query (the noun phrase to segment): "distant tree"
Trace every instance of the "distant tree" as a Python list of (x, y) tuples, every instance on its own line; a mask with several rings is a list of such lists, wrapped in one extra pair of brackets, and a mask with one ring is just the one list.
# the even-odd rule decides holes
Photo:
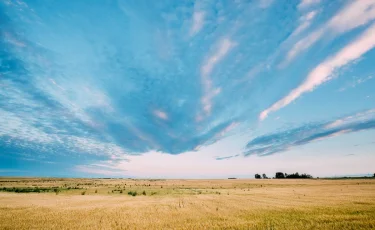
[(285, 177), (288, 178), (300, 178), (300, 176), (298, 172), (294, 173), (293, 175), (293, 173)]
[(373, 176), (374, 178), (375, 176), (375, 172)]
[(276, 172), (275, 177), (276, 179), (285, 178), (284, 173), (280, 172)]
[(288, 175), (287, 173), (284, 174), (285, 176), (286, 179)]
[(286, 178), (295, 178), (293, 179), (301, 178), (305, 179), (310, 178), (312, 178), (312, 176), (308, 174), (300, 174), (297, 172), (295, 173), (293, 173), (286, 176)]
[(309, 174), (305, 174), (305, 173), (301, 175), (301, 178), (314, 178)]
[(264, 174), (262, 175), (263, 179), (267, 179), (269, 178), (265, 175), (267, 174)]
[(261, 179), (261, 176), (259, 174), (255, 174), (255, 179)]

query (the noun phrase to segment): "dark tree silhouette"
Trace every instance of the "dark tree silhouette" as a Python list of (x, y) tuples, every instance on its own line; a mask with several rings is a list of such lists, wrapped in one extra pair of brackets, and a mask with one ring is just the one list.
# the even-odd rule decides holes
[(265, 175), (267, 174), (264, 174), (262, 175), (263, 179), (267, 179), (269, 178)]
[(296, 173), (288, 175), (286, 178), (312, 178), (312, 176), (308, 174), (303, 173), (305, 174), (299, 174), (297, 171)]
[(285, 174), (281, 172), (277, 172), (275, 176), (275, 178), (279, 179), (280, 178), (301, 178), (305, 179), (310, 178), (314, 178), (310, 175), (305, 173), (303, 174), (299, 174), (298, 172), (290, 174), (285, 173)]
[(276, 172), (275, 178), (279, 179), (280, 178), (285, 178), (284, 173), (280, 172)]
[(261, 179), (261, 176), (259, 174), (255, 174), (255, 179)]

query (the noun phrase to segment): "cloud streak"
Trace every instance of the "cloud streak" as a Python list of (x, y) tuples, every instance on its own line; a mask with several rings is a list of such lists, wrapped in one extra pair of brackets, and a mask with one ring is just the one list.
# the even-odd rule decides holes
[(261, 120), (265, 119), (269, 113), (276, 111), (284, 107), (289, 104), (295, 100), (303, 94), (307, 92), (313, 91), (316, 87), (332, 79), (334, 71), (358, 59), (367, 52), (375, 47), (375, 23), (356, 39), (333, 56), (321, 63), (311, 71), (304, 82), (296, 88), (292, 90), (289, 94), (275, 103), (270, 107), (263, 111), (259, 116)]
[(230, 156), (218, 157), (214, 158), (217, 160), (228, 160), (232, 158), (238, 157), (240, 155), (238, 154)]
[(286, 151), (292, 148), (313, 142), (337, 136), (344, 134), (373, 129), (375, 128), (375, 109), (371, 109), (366, 111), (354, 114), (350, 116), (343, 117), (336, 120), (325, 122), (310, 123), (294, 128), (275, 133), (263, 135), (255, 138), (248, 142), (244, 154), (245, 156), (254, 155), (265, 156)]
[(203, 11), (196, 10), (195, 12), (194, 10), (192, 24), (190, 31), (190, 36), (194, 36), (195, 35), (203, 28), (204, 24), (205, 12)]
[[(352, 1), (340, 11), (325, 24), (302, 39), (297, 42), (288, 53), (285, 62), (281, 65), (285, 65), (294, 59), (298, 55), (302, 52), (308, 49), (325, 35), (326, 38), (329, 34), (330, 38), (340, 35), (358, 27), (363, 26), (375, 19), (375, 0), (369, 0), (367, 1)], [(300, 4), (306, 5), (314, 1), (304, 1)]]
[(203, 96), (201, 100), (204, 112), (206, 116), (210, 115), (212, 108), (212, 100), (216, 95), (220, 93), (221, 89), (214, 87), (213, 82), (210, 75), (211, 75), (214, 68), (229, 52), (236, 44), (229, 39), (224, 37), (219, 43), (214, 53), (210, 56), (208, 58), (201, 68), (201, 80), (203, 87)]
[(320, 0), (300, 0), (302, 1), (298, 4), (298, 8), (301, 10), (303, 10), (312, 6), (320, 3)]

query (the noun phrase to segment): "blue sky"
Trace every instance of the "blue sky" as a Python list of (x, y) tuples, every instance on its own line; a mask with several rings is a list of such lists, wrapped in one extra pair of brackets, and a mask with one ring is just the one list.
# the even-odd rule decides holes
[(122, 0), (88, 1), (0, 0), (0, 175), (57, 176), (102, 176), (125, 177), (200, 178), (253, 177), (254, 173), (266, 173), (271, 176), (277, 171), (310, 173), (315, 176), (329, 176), (374, 173), (375, 145), (375, 0), (349, 1), (342, 0), (324, 1), (315, 0), (193, 1), (136, 1)]

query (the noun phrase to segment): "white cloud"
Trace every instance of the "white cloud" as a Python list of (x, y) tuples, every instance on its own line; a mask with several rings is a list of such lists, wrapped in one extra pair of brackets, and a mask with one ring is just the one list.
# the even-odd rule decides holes
[(32, 121), (27, 120), (23, 118), (19, 118), (16, 114), (0, 109), (0, 137), (5, 136), (10, 137), (13, 141), (13, 139), (31, 142), (42, 143), (49, 143), (53, 141), (53, 138), (49, 135), (41, 130), (35, 127), (34, 126)]
[(163, 120), (168, 120), (168, 114), (165, 112), (161, 110), (154, 110), (153, 113), (155, 116)]
[[(91, 137), (81, 137), (68, 135), (62, 130), (57, 131), (54, 127), (50, 125), (48, 120), (45, 120), (45, 117), (38, 118), (39, 113), (31, 113), (33, 116), (19, 116), (15, 113), (0, 109), (0, 137), (6, 137), (10, 139), (5, 144), (17, 145), (18, 147), (37, 151), (41, 153), (44, 152), (52, 154), (57, 153), (55, 149), (62, 148), (66, 150), (81, 153), (97, 155), (110, 157), (112, 159), (120, 159), (124, 160), (124, 157), (129, 154), (121, 147), (113, 143), (97, 140)], [(50, 131), (46, 133), (46, 129)]]
[(320, 3), (320, 0), (301, 0), (300, 4), (298, 5), (298, 9), (302, 10), (317, 4)]
[(37, 87), (42, 91), (46, 93), (51, 98), (58, 102), (68, 110), (72, 114), (77, 118), (87, 124), (91, 126), (96, 126), (96, 121), (85, 111), (88, 109), (93, 109), (91, 108), (99, 109), (106, 113), (110, 113), (115, 112), (111, 104), (108, 96), (101, 90), (95, 87), (88, 82), (78, 82), (61, 78), (52, 79), (51, 77), (47, 82), (44, 78), (37, 79)]
[(375, 19), (375, 0), (365, 0), (363, 1), (352, 1), (343, 9), (339, 12), (324, 25), (318, 29), (314, 31), (307, 36), (297, 42), (288, 53), (286, 61), (282, 64), (284, 65), (288, 63), (292, 60), (300, 53), (308, 49), (320, 39), (324, 36), (331, 35), (329, 36), (334, 37), (349, 31), (360, 26), (365, 25)]
[(304, 15), (299, 19), (300, 23), (299, 25), (294, 31), (291, 36), (295, 36), (306, 30), (311, 24), (313, 19), (314, 19), (317, 14), (317, 11), (311, 11)]
[(27, 46), (24, 42), (19, 39), (13, 34), (9, 32), (4, 32), (3, 34), (4, 40), (13, 45), (20, 48), (23, 48)]
[(190, 36), (193, 36), (199, 32), (203, 27), (204, 23), (205, 13), (204, 11), (200, 11), (196, 10), (193, 14), (193, 20), (192, 25), (190, 31)]
[[(21, 148), (44, 152), (55, 153), (54, 147), (59, 148), (64, 148), (71, 151), (88, 153), (98, 155), (122, 155), (126, 154), (122, 148), (114, 144), (96, 140), (83, 130), (79, 130), (71, 120), (71, 114), (64, 111), (56, 110), (48, 108), (42, 103), (38, 101), (24, 89), (19, 87), (13, 83), (3, 80), (2, 88), (0, 90), (0, 97), (6, 101), (8, 106), (0, 109), (0, 137), (7, 137), (7, 144), (16, 145)], [(88, 106), (101, 105), (106, 98), (97, 90), (83, 88), (82, 93), (91, 97)], [(51, 79), (45, 81), (44, 92), (53, 92), (53, 89), (59, 85), (55, 80)], [(78, 136), (69, 135), (69, 129), (75, 129)], [(55, 124), (71, 124), (65, 128)], [(76, 105), (71, 107), (83, 111)], [(55, 92), (54, 96), (61, 94)], [(47, 88), (52, 86), (54, 88)], [(82, 105), (84, 104), (82, 99)]]
[(225, 136), (228, 132), (230, 132), (236, 128), (240, 123), (238, 122), (232, 122), (217, 134), (216, 133), (216, 137), (221, 137)]
[(216, 51), (213, 55), (209, 57), (205, 64), (203, 66), (201, 70), (202, 75), (204, 76), (208, 76), (212, 71), (212, 70), (219, 61), (221, 61), (234, 45), (234, 44), (230, 39), (226, 38), (225, 38), (221, 40)]
[(212, 103), (212, 98), (214, 97), (221, 92), (221, 88), (216, 88), (214, 89), (212, 85), (212, 81), (210, 77), (210, 75), (215, 66), (224, 58), (235, 45), (230, 39), (226, 38), (223, 38), (219, 43), (217, 47), (217, 49), (207, 60), (201, 68), (201, 79), (203, 87), (203, 96), (201, 100), (205, 114), (208, 115), (211, 113)]
[(314, 69), (310, 72), (307, 78), (303, 83), (293, 90), (285, 97), (280, 100), (265, 110), (260, 114), (260, 119), (262, 120), (266, 118), (269, 113), (280, 109), (287, 105), (299, 97), (304, 93), (314, 90), (318, 86), (323, 83), (331, 79), (332, 73), (337, 69), (359, 58), (364, 54), (375, 47), (375, 24), (374, 24), (369, 28), (355, 40), (348, 45), (342, 49), (334, 56), (326, 60), (320, 64)]
[(127, 154), (122, 147), (119, 146), (113, 143), (99, 141), (92, 138), (85, 137), (69, 136), (65, 138), (64, 137), (64, 142), (63, 142), (66, 148), (71, 149), (72, 149), (76, 152), (82, 152), (90, 154), (108, 156), (114, 158), (121, 157)]
[(356, 114), (342, 118), (336, 120), (326, 125), (325, 128), (334, 128), (346, 125), (357, 122), (363, 122), (367, 120), (374, 119), (375, 115), (375, 109), (371, 109), (363, 112), (360, 112)]

